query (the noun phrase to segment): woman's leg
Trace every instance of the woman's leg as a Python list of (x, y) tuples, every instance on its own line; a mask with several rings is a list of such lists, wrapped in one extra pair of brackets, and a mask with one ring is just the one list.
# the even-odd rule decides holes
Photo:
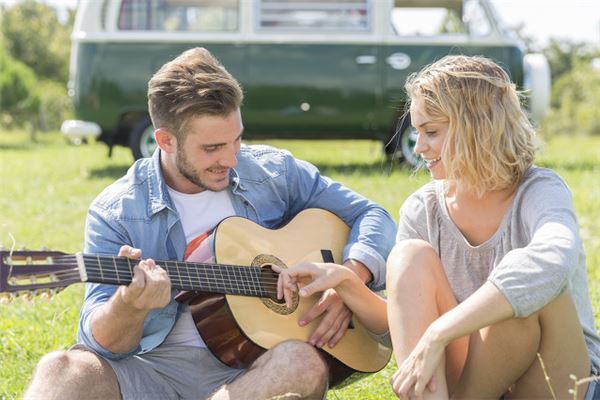
[[(573, 382), (569, 377), (572, 373), (579, 378), (588, 376), (590, 372), (590, 362), (580, 323), (573, 303), (569, 294), (562, 294), (536, 313), (526, 318), (514, 318), (483, 329), (471, 336), (468, 358), (462, 377), (455, 393), (456, 398), (480, 397), (483, 393), (494, 397), (508, 386), (514, 383), (509, 394), (510, 398), (553, 398), (537, 355), (539, 351), (555, 397), (559, 399), (574, 397), (567, 391), (573, 388)], [(579, 388), (579, 398), (583, 398), (586, 388)]]
[[(545, 364), (545, 368), (557, 398), (572, 398), (567, 391), (574, 386), (568, 375), (573, 374), (579, 378), (589, 375), (590, 365), (584, 338), (574, 305), (569, 295), (563, 294), (536, 313), (526, 318), (513, 318), (480, 330), (465, 338), (454, 341), (447, 347), (444, 378), (443, 367), (436, 372), (438, 387), (447, 383), (448, 393), (457, 398), (498, 398), (511, 386), (510, 398), (552, 398), (537, 356), (538, 351)], [(388, 262), (388, 316), (396, 360), (400, 364), (410, 353), (429, 324), (439, 316), (457, 305), (437, 254), (426, 241), (410, 240), (398, 244), (391, 253)], [(580, 388), (579, 395), (583, 396), (586, 388)]]
[[(442, 314), (453, 308), (457, 304), (438, 256), (429, 243), (421, 240), (406, 240), (396, 245), (388, 258), (387, 272), (388, 318), (396, 362), (400, 365), (413, 349), (429, 325)], [(440, 366), (434, 375), (437, 389), (434, 394), (426, 392), (426, 397), (447, 398), (454, 388), (460, 376), (467, 354), (469, 337), (465, 337), (450, 343), (446, 349), (444, 365)]]

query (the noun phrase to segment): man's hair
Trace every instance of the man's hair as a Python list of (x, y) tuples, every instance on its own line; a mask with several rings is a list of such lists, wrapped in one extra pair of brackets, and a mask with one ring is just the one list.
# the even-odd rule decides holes
[(219, 116), (226, 116), (240, 107), (243, 100), (243, 93), (239, 84), (209, 51), (203, 48), (194, 48), (186, 51), (173, 60), (163, 65), (148, 82), (148, 107), (153, 124), (156, 129), (165, 128), (169, 130), (180, 139), (184, 137), (186, 124), (191, 117), (204, 115)]
[(519, 182), (533, 162), (536, 149), (535, 132), (527, 116), (521, 107), (520, 96), (507, 74), (499, 65), (483, 57), (447, 56), (408, 77), (405, 88), (410, 98), (422, 100), (426, 114), (436, 122), (448, 122), (449, 126), (448, 131), (441, 155), (443, 160), (447, 179), (455, 180), (481, 196), (485, 191), (505, 189)]

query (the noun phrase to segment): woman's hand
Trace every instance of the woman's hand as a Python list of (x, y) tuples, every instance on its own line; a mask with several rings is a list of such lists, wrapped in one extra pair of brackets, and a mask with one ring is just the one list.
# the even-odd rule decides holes
[(318, 292), (337, 287), (339, 285), (353, 273), (350, 269), (344, 266), (332, 263), (303, 263), (287, 269), (283, 269), (277, 266), (273, 266), (273, 270), (279, 273), (277, 288), (277, 295), (278, 299), (284, 298), (288, 307), (291, 308), (292, 304), (293, 293), (298, 291), (298, 283), (307, 284), (300, 289), (299, 294), (302, 297), (306, 297)]
[(421, 338), (414, 349), (401, 365), (392, 378), (391, 383), (393, 390), (397, 396), (404, 399), (413, 398), (422, 398), (426, 388), (433, 393), (436, 389), (434, 377), (434, 373), (440, 364), (445, 350), (446, 343), (438, 339), (435, 339), (429, 328)]

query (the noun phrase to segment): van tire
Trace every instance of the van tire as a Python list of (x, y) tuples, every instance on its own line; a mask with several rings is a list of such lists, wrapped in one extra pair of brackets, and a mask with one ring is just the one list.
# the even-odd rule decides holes
[(414, 153), (414, 148), (416, 141), (416, 130), (412, 127), (409, 114), (408, 113), (399, 117), (390, 137), (384, 143), (384, 152), (390, 160), (402, 162), (414, 167), (418, 166), (420, 162), (420, 157)]
[(129, 136), (129, 145), (134, 159), (137, 160), (143, 158), (152, 156), (153, 151), (156, 147), (156, 143), (154, 139), (154, 128), (149, 116), (145, 116), (135, 124)]

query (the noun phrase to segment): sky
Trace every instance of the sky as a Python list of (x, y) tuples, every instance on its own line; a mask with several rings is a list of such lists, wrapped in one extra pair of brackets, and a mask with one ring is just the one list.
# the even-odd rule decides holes
[[(595, 44), (600, 46), (600, 0), (491, 0), (507, 26), (514, 27), (524, 24), (524, 33), (534, 39), (536, 43), (542, 46), (546, 44), (550, 38), (565, 39), (578, 42), (583, 41)], [(69, 7), (74, 8), (78, 0), (38, 0), (60, 8)], [(0, 3), (9, 4), (18, 0), (0, 0)], [(381, 0), (372, 0), (376, 2)]]
[(509, 27), (514, 27), (524, 24), (524, 33), (534, 38), (540, 45), (544, 45), (550, 38), (565, 39), (578, 42), (583, 41), (592, 43), (600, 46), (600, 0), (492, 0), (493, 4), (502, 18)]

